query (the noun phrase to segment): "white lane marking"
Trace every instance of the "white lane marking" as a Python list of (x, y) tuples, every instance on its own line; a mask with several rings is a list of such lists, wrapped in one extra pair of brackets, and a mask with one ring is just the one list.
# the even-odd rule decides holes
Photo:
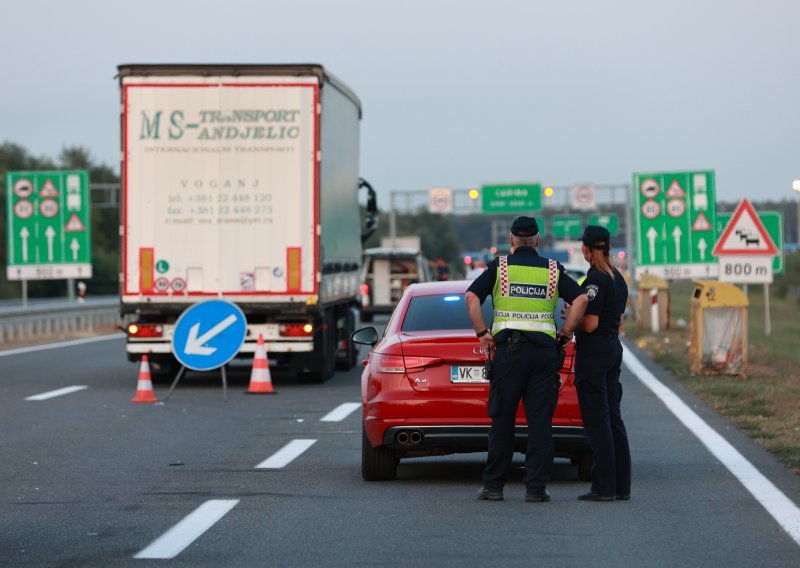
[(319, 420), (321, 421), (332, 422), (341, 421), (351, 414), (352, 412), (361, 407), (361, 403), (349, 402), (351, 403), (344, 403), (340, 405)]
[(679, 398), (676, 394), (657, 379), (629, 350), (625, 350), (623, 360), (630, 371), (662, 401), (665, 405), (743, 485), (792, 538), (800, 546), (800, 508), (769, 480), (734, 447), (706, 423)]
[(210, 500), (204, 503), (135, 556), (138, 559), (170, 559), (177, 555), (198, 538), (231, 510), (240, 500)]
[(28, 401), (40, 401), (80, 391), (88, 388), (88, 386), (80, 385), (76, 385), (55, 390), (27, 397), (23, 400)]
[(285, 467), (309, 448), (318, 440), (314, 439), (297, 439), (291, 441), (273, 455), (256, 466), (255, 469), (277, 469)]
[(122, 338), (125, 337), (125, 333), (114, 333), (114, 334), (67, 341), (47, 344), (0, 351), (0, 357), (22, 354), (47, 350), (74, 346)]

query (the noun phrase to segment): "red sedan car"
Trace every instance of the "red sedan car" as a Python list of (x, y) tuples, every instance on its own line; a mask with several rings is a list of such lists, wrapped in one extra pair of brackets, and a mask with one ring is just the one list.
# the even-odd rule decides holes
[[(354, 343), (372, 346), (361, 381), (363, 416), (362, 456), (362, 477), (369, 481), (395, 479), (400, 459), (424, 456), (486, 451), (490, 419), (487, 414), (488, 381), (483, 378), (485, 357), (468, 318), (464, 300), (469, 281), (447, 281), (415, 284), (408, 287), (393, 311), (382, 339), (373, 327), (363, 328), (352, 334)], [(567, 345), (567, 356), (560, 372), (561, 386), (558, 403), (553, 419), (553, 432), (556, 456), (570, 459), (578, 467), (580, 479), (590, 479), (591, 450), (584, 431), (574, 384), (574, 343)], [(516, 450), (524, 453), (527, 446), (527, 430), (524, 410), (520, 404), (517, 415)], [(483, 306), (485, 319), (491, 328), (493, 309), (489, 297)]]

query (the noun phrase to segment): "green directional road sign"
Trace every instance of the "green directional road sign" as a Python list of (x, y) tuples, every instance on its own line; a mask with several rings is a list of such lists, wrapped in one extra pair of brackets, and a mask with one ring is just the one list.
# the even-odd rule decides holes
[(530, 214), (541, 212), (541, 184), (506, 184), (504, 185), (484, 185), (481, 190), (482, 200), (482, 209), (484, 213), (505, 214), (509, 213)]
[(610, 234), (613, 236), (619, 234), (619, 220), (617, 214), (600, 214), (596, 215), (592, 215), (588, 217), (588, 225), (598, 225), (604, 227), (609, 230)]
[(581, 215), (566, 215), (562, 216), (554, 216), (551, 218), (552, 230), (552, 236), (555, 238), (563, 238), (570, 239), (579, 238), (583, 231), (583, 221)]
[[(773, 241), (781, 253), (773, 258), (773, 274), (784, 274), (784, 236), (783, 213), (780, 211), (758, 211), (757, 214)], [(717, 216), (716, 230), (717, 234), (721, 236), (733, 213), (727, 212), (719, 212)]]
[(7, 279), (12, 280), (64, 279), (71, 278), (90, 278), (92, 274), (91, 257), (89, 179), (87, 171), (39, 171), (35, 172), (10, 172), (6, 174), (7, 234)]
[(636, 223), (636, 275), (647, 272), (671, 279), (690, 279), (716, 276), (718, 271), (718, 260), (711, 255), (716, 239), (716, 209), (714, 171), (700, 171), (664, 173), (637, 173), (633, 175), (634, 215)]

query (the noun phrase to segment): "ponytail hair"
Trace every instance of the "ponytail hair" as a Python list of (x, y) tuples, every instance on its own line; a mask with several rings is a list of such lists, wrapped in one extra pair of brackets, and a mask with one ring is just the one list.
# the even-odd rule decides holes
[(614, 277), (613, 265), (610, 256), (610, 251), (590, 247), (590, 265), (597, 270), (603, 272), (613, 279)]

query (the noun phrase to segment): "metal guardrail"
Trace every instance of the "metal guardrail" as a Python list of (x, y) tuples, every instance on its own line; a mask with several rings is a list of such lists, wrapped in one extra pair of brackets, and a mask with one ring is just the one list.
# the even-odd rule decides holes
[(92, 332), (95, 328), (112, 327), (121, 324), (119, 312), (119, 299), (115, 297), (89, 300), (83, 303), (73, 302), (55, 302), (36, 305), (3, 307), (0, 311), (0, 345), (16, 341), (76, 332)]

